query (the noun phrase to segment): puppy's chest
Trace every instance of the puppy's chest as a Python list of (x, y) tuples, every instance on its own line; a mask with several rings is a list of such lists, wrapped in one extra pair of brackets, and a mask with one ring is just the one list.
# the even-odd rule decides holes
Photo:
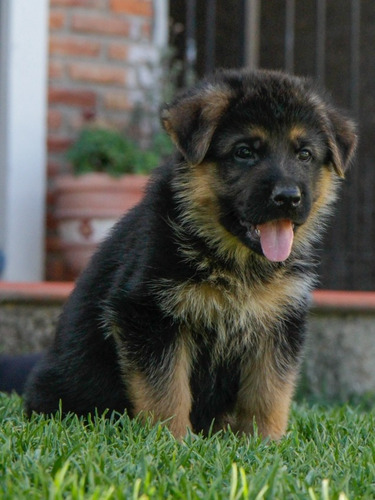
[(262, 340), (269, 338), (288, 315), (288, 310), (296, 306), (305, 292), (296, 278), (277, 275), (266, 283), (256, 282), (250, 278), (214, 271), (200, 281), (172, 282), (164, 283), (159, 293), (159, 302), (162, 309), (182, 325), (187, 335), (192, 336), (198, 341), (207, 341), (215, 344), (215, 348), (223, 354), (227, 351), (232, 353), (257, 344)]

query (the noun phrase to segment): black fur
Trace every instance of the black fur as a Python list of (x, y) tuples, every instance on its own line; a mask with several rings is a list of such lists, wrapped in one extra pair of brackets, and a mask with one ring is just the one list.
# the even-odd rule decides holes
[[(153, 412), (155, 420), (175, 417), (180, 423), (172, 431), (179, 437), (186, 426), (207, 432), (214, 418), (217, 428), (229, 422), (235, 430), (250, 432), (254, 416), (262, 434), (278, 438), (285, 430), (285, 415), (301, 354), (309, 292), (314, 280), (312, 245), (320, 236), (321, 226), (335, 197), (337, 178), (342, 175), (352, 155), (356, 141), (354, 127), (308, 81), (272, 72), (227, 71), (218, 74), (179, 97), (162, 111), (162, 122), (179, 149), (175, 157), (155, 171), (143, 201), (117, 224), (80, 278), (62, 313), (53, 346), (31, 375), (25, 395), (27, 412), (54, 412), (62, 399), (62, 410), (84, 414), (107, 409), (134, 414), (140, 411)], [(271, 262), (265, 258), (255, 230), (258, 225), (280, 219), (293, 221), (295, 236), (291, 255), (282, 262)], [(189, 415), (177, 415), (184, 404)], [(176, 379), (184, 388), (180, 396)], [(298, 137), (299, 127), (305, 135)]]

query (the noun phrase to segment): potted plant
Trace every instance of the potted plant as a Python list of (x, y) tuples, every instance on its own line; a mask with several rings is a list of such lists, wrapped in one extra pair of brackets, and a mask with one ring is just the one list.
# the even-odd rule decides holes
[(118, 218), (140, 201), (143, 195), (150, 171), (160, 163), (161, 158), (171, 150), (171, 146), (163, 133), (158, 134), (154, 137), (150, 150), (144, 151), (135, 142), (124, 136), (118, 131), (110, 128), (94, 126), (83, 129), (67, 153), (67, 157), (72, 166), (73, 173), (61, 176), (56, 180), (56, 209), (55, 213), (60, 241), (60, 247), (70, 272), (74, 277), (82, 271), (98, 244), (102, 240)]

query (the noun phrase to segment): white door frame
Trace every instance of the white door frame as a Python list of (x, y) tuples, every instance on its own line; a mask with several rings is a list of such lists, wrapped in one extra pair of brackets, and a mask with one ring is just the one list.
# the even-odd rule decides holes
[(46, 159), (47, 65), (48, 43), (48, 0), (1, 0), (0, 5), (0, 172), (0, 248), (5, 254), (6, 264), (2, 279), (9, 281), (40, 281), (44, 275)]

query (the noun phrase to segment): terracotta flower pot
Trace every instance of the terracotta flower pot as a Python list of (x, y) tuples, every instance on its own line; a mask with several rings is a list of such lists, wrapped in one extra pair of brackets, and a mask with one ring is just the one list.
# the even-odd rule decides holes
[(126, 212), (140, 201), (143, 196), (148, 177), (140, 175), (125, 175), (119, 178), (115, 178), (103, 173), (91, 173), (80, 176), (64, 175), (57, 179), (56, 186), (56, 210), (55, 214), (57, 222), (61, 248), (67, 264), (73, 274), (79, 274), (87, 264), (92, 254), (100, 242), (106, 235), (115, 222)]

